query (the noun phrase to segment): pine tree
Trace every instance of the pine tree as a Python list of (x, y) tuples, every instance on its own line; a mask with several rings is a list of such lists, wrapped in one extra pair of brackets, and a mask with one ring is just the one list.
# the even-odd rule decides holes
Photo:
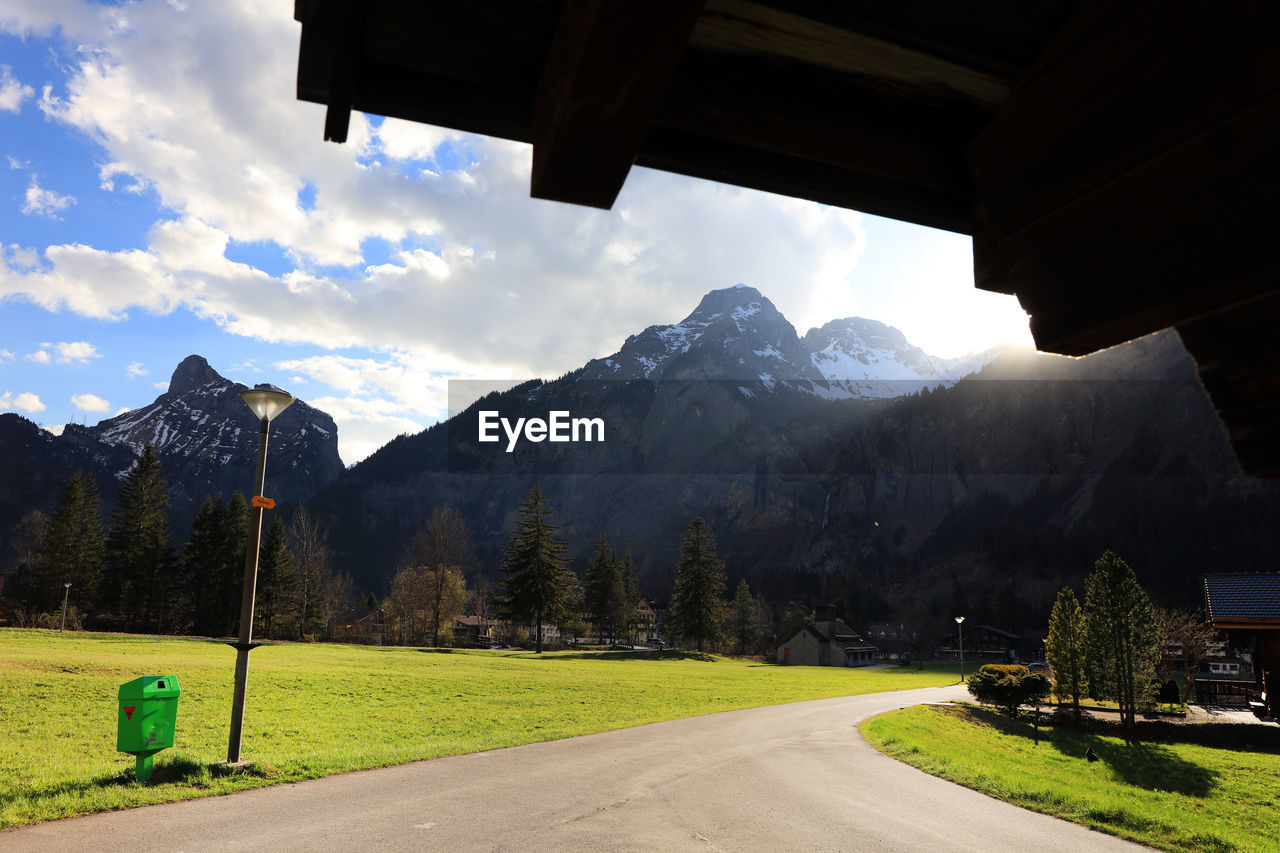
[(1076, 721), (1080, 720), (1080, 700), (1086, 691), (1084, 616), (1074, 592), (1068, 587), (1061, 590), (1052, 608), (1046, 645), (1046, 658), (1053, 675), (1054, 691), (1060, 701), (1064, 698), (1069, 698)]
[(698, 651), (703, 651), (706, 641), (717, 639), (723, 608), (722, 597), (727, 583), (723, 563), (716, 555), (714, 539), (707, 523), (700, 516), (689, 523), (680, 547), (681, 559), (676, 569), (673, 596), (667, 619), (667, 626), (678, 636), (696, 640)]
[(735, 641), (738, 653), (745, 656), (757, 644), (760, 634), (760, 626), (757, 603), (750, 590), (747, 580), (743, 577), (737, 587), (730, 611), (730, 629)]
[(206, 497), (192, 523), (191, 532), (183, 551), (182, 559), (186, 617), (190, 622), (194, 633), (206, 636), (216, 636), (225, 628), (220, 599), (225, 570), (221, 563), (222, 551), (220, 539), (225, 524), (226, 504), (219, 495)]
[(248, 503), (241, 492), (235, 492), (227, 502), (221, 521), (217, 542), (217, 611), (220, 624), (219, 634), (223, 636), (239, 636), (239, 619), (242, 607), (242, 593), (250, 520)]
[(255, 634), (267, 638), (274, 636), (281, 612), (297, 581), (292, 555), (289, 550), (288, 534), (283, 520), (277, 513), (268, 530), (259, 557), (256, 617), (258, 624), (255, 628)]
[(535, 485), (521, 507), (515, 528), (510, 532), (501, 569), (506, 576), (498, 603), (500, 618), (535, 625), (535, 651), (542, 652), (542, 627), (545, 621), (558, 621), (564, 612), (575, 583), (574, 575), (566, 566), (567, 545), (555, 537), (559, 527), (550, 522), (554, 510), (547, 506), (539, 487)]
[(108, 587), (119, 591), (119, 605), (126, 618), (140, 625), (144, 632), (165, 624), (170, 617), (178, 590), (171, 573), (173, 558), (167, 514), (168, 488), (163, 476), (160, 461), (153, 447), (148, 443), (123, 481), (111, 518), (111, 528), (107, 538)]
[(594, 555), (582, 579), (583, 605), (595, 627), (597, 636), (615, 638), (619, 627), (626, 627), (620, 622), (625, 618), (626, 602), (626, 592), (616, 553), (609, 544), (607, 534), (601, 533), (597, 541)]
[(1109, 550), (1095, 562), (1094, 570), (1087, 580), (1084, 610), (1084, 629), (1086, 653), (1086, 671), (1091, 693), (1095, 698), (1112, 699), (1119, 704), (1122, 727), (1135, 727), (1137, 705), (1149, 697), (1162, 634), (1149, 598), (1138, 582), (1132, 568)]
[(619, 623), (627, 629), (629, 634), (634, 634), (633, 629), (637, 622), (637, 609), (641, 599), (637, 570), (632, 557), (629, 548), (624, 554), (618, 567), (623, 589), (623, 609)]
[[(70, 600), (80, 602), (82, 609), (95, 606), (105, 562), (105, 544), (98, 490), (92, 475), (82, 470), (71, 475), (64, 485), (58, 506), (37, 551), (37, 555), (25, 584), (28, 604), (36, 612), (52, 611), (60, 607), (65, 593), (69, 593)], [(63, 585), (69, 582), (71, 586), (69, 591)]]

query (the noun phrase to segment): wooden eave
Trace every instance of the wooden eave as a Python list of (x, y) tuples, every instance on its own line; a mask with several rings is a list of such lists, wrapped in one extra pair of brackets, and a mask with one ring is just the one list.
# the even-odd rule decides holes
[(977, 286), (1019, 297), (1039, 349), (1078, 356), (1174, 325), (1194, 358), (1245, 472), (1280, 478), (1280, 257), (1274, 250), (1275, 201), (1280, 188), (1280, 4), (1258, 0), (1220, 5), (1181, 0), (913, 0), (909, 3), (868, 0), (656, 0), (640, 4), (601, 0), (437, 0), (295, 0), (295, 18), (302, 23), (297, 97), (327, 106), (324, 138), (343, 141), (351, 109), (532, 143), (534, 196), (608, 208), (635, 164), (841, 206), (971, 235)]
[(1280, 631), (1280, 618), (1261, 618), (1257, 617), (1251, 618), (1236, 617), (1228, 618), (1215, 617), (1211, 619), (1211, 623), (1216, 630), (1267, 630)]

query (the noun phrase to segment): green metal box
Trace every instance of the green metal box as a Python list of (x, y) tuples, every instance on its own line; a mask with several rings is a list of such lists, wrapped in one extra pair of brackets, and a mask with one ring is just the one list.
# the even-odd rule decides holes
[(172, 747), (174, 743), (177, 707), (181, 692), (176, 676), (143, 676), (121, 685), (118, 695), (119, 699), (117, 749), (122, 752), (151, 754), (162, 749)]

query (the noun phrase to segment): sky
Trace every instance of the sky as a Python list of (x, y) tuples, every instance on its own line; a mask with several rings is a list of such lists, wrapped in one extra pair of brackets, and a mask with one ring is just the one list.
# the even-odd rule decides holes
[(398, 434), (419, 431), (447, 414), (448, 380), (553, 377), (616, 351), (627, 337), (652, 324), (679, 322), (707, 291), (745, 282), (767, 295), (800, 332), (840, 317), (866, 316), (895, 326), (924, 351), (946, 358), (1008, 342), (1031, 346), (1026, 317), (1014, 298), (975, 290), (969, 238), (833, 207), (639, 168), (633, 169), (611, 212), (529, 198), (530, 149), (527, 145), (353, 112), (347, 144), (323, 142), (324, 107), (295, 100), (298, 35), (290, 0), (146, 0), (122, 4), (61, 0), (6, 0), (0, 8), (0, 411), (15, 411), (56, 432), (69, 421), (92, 424), (155, 399), (182, 358), (199, 353), (223, 376), (251, 385), (270, 381), (334, 416), (343, 462), (353, 464)]

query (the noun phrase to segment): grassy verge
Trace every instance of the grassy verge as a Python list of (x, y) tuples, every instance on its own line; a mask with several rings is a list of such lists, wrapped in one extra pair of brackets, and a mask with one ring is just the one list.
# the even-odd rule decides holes
[[(1155, 847), (1180, 851), (1280, 851), (1280, 751), (1272, 732), (1234, 727), (1210, 732), (1206, 726), (1169, 726), (1160, 731), (1171, 739), (1164, 742), (1127, 742), (1121, 738), (1063, 729), (1041, 729), (1037, 745), (1031, 726), (975, 707), (918, 706), (872, 719), (861, 726), (865, 738), (884, 753), (925, 771), (1005, 801)], [(1235, 748), (1178, 741), (1186, 738), (1235, 744)], [(1091, 747), (1101, 760), (1090, 764), (1084, 754)]]
[[(253, 651), (242, 755), (258, 764), (252, 772), (219, 773), (215, 763), (225, 758), (234, 666), (234, 650), (218, 643), (197, 640), (0, 629), (0, 828), (85, 813), (183, 799), (373, 767), (540, 741), (731, 709), (845, 695), (948, 684), (956, 680), (955, 668), (864, 670), (775, 666), (680, 652), (534, 655), (525, 653), (281, 644)], [(157, 754), (154, 780), (144, 786), (133, 779), (133, 756), (114, 752), (118, 686), (138, 675), (177, 675), (182, 691), (175, 748)]]

